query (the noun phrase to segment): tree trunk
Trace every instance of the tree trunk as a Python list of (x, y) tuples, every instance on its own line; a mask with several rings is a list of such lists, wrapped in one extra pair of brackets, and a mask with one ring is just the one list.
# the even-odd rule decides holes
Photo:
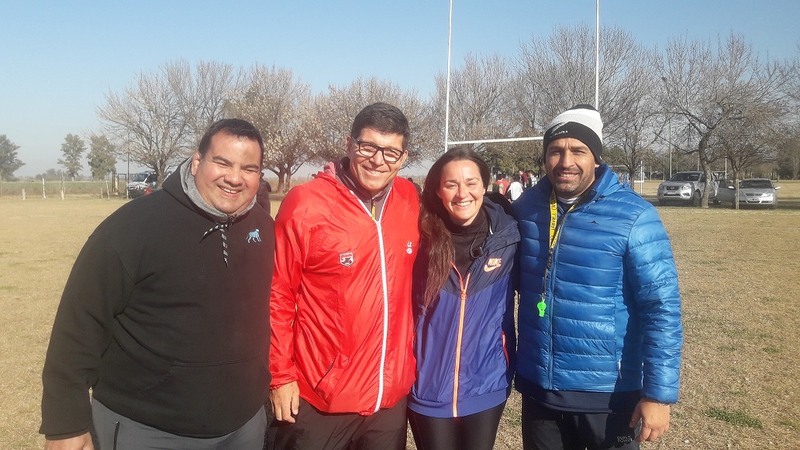
[(282, 193), (286, 192), (284, 188), (285, 184), (285, 175), (282, 171), (277, 173), (278, 181), (276, 192)]

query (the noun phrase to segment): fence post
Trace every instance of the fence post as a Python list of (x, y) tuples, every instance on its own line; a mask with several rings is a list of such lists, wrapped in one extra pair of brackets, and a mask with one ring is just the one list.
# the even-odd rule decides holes
[(46, 199), (45, 182), (44, 177), (42, 177), (42, 196), (45, 200)]

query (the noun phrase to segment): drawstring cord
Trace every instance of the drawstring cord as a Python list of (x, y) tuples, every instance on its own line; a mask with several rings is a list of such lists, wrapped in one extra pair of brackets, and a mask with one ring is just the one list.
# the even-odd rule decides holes
[(223, 257), (226, 267), (228, 267), (228, 255), (227, 240), (227, 236), (226, 232), (230, 226), (232, 222), (232, 218), (228, 217), (227, 222), (217, 223), (203, 234), (201, 241), (209, 235), (215, 231), (219, 230), (222, 242), (222, 251)]

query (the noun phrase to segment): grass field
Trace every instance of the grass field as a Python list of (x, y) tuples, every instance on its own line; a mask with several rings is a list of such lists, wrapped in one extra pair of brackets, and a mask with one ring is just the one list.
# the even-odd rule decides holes
[[(644, 445), (644, 449), (800, 448), (800, 379), (796, 370), (800, 357), (800, 232), (800, 181), (781, 181), (778, 210), (732, 210), (727, 206), (716, 206), (706, 209), (672, 206), (658, 208), (672, 241), (680, 276), (685, 332), (681, 401), (674, 407), (671, 429), (659, 443)], [(93, 228), (126, 200), (88, 195), (40, 198), (0, 197), (0, 309), (0, 450), (42, 448), (43, 440), (38, 434), (41, 389), (41, 369), (58, 300), (75, 257)], [(496, 449), (521, 449), (518, 396), (512, 396), (505, 411)], [(657, 182), (646, 182), (642, 193), (652, 201)], [(280, 200), (273, 201), (273, 214)]]

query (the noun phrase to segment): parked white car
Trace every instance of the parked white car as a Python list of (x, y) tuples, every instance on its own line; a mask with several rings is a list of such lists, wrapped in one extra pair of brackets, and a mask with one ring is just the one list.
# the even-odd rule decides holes
[[(766, 178), (750, 178), (739, 181), (739, 194), (738, 201), (740, 205), (745, 204), (750, 205), (767, 206), (773, 209), (777, 208), (777, 191), (781, 187), (773, 185), (772, 181)], [(735, 191), (735, 187), (732, 180), (726, 180), (719, 188), (717, 197), (719, 201), (734, 204)]]
[[(699, 171), (676, 172), (670, 179), (663, 182), (659, 185), (657, 192), (657, 197), (660, 205), (664, 205), (671, 201), (691, 204), (693, 206), (700, 206), (702, 196), (707, 186), (705, 172)], [(716, 178), (712, 175), (712, 181), (709, 185), (710, 190), (709, 199), (715, 203), (718, 203), (716, 196), (718, 185)]]

